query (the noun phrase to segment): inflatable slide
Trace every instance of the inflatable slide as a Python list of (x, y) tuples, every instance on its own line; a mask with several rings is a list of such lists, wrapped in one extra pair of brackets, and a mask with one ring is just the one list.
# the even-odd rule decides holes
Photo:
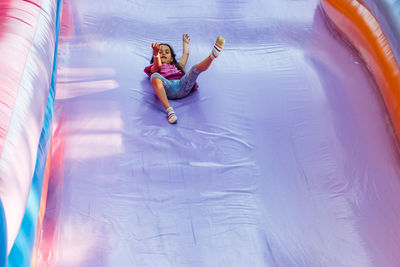
[[(399, 96), (400, 0), (348, 0), (189, 1), (84, 0), (7, 0), (0, 3), (0, 147), (0, 266), (205, 266), (209, 267), (306, 266), (400, 266), (400, 155), (399, 151), (400, 129)], [(208, 70), (199, 75), (197, 89), (184, 98), (170, 101), (178, 117), (178, 122), (171, 126), (144, 70), (152, 56), (151, 42), (169, 43), (180, 59), (182, 55), (182, 33), (190, 35), (190, 52), (186, 71), (209, 55), (217, 36), (227, 39), (224, 49)]]

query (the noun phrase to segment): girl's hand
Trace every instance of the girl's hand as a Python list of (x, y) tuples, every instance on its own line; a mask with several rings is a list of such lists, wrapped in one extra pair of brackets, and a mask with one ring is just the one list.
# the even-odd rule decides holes
[(159, 43), (152, 43), (153, 55), (153, 56), (157, 56), (158, 55), (160, 50), (160, 46)]
[(184, 33), (182, 37), (183, 37), (183, 44), (186, 45), (184, 44), (189, 44), (190, 40), (189, 35)]
[(183, 41), (183, 54), (189, 54), (189, 45), (190, 39), (188, 34), (184, 34), (182, 35)]

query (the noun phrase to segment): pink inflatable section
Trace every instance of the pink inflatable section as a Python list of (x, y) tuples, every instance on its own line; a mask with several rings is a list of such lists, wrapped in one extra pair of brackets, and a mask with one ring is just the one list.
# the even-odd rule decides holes
[[(12, 248), (16, 237), (20, 229), (22, 220), (28, 204), (28, 196), (31, 189), (38, 152), (39, 141), (42, 130), (53, 70), (53, 63), (56, 34), (55, 36), (56, 1), (48, 0), (36, 0), (28, 1), (6, 0), (0, 2), (0, 197), (4, 210), (6, 230), (2, 239), (7, 240), (6, 251), (7, 256)], [(38, 204), (40, 197), (40, 190), (38, 195), (33, 196)], [(34, 214), (30, 214), (32, 224), (36, 219)]]

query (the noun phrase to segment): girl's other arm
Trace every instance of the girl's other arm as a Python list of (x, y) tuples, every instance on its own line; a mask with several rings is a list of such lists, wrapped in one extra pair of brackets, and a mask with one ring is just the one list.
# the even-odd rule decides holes
[(150, 70), (151, 72), (152, 73), (159, 72), (161, 68), (162, 62), (161, 64), (161, 60), (159, 56), (160, 45), (157, 43), (152, 43), (153, 53), (153, 60), (154, 60)]
[(183, 37), (183, 54), (179, 62), (179, 63), (182, 67), (184, 69), (186, 65), (188, 59), (189, 53), (189, 41), (190, 43), (189, 35), (187, 34), (183, 34), (182, 39)]

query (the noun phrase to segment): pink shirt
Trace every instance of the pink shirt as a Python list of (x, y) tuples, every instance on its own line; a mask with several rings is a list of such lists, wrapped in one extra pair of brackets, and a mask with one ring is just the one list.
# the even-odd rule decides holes
[[(159, 72), (162, 76), (169, 80), (176, 79), (181, 79), (184, 75), (177, 67), (172, 64), (169, 64), (163, 63)], [(148, 66), (143, 71), (150, 77), (152, 73), (151, 72), (151, 67), (152, 65)]]

